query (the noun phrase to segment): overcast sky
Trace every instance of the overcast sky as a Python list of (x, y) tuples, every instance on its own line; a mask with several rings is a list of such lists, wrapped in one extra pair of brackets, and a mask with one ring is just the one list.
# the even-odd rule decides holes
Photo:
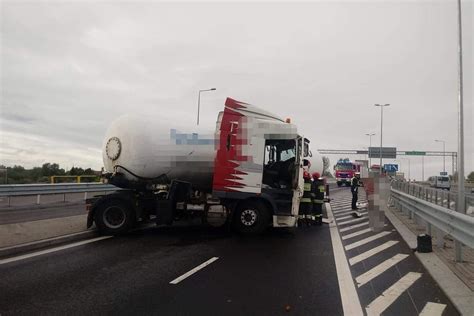
[[(396, 146), (400, 150), (442, 150), (442, 145), (433, 139), (445, 139), (447, 151), (457, 151), (457, 9), (455, 0), (438, 1), (324, 1), (309, 3), (178, 3), (170, 4), (154, 2), (33, 2), (1, 1), (1, 75), (0, 164), (38, 166), (45, 162), (57, 162), (66, 169), (73, 165), (98, 169), (102, 166), (101, 143), (109, 123), (121, 114), (132, 113), (156, 118), (156, 124), (170, 121), (191, 131), (195, 124), (198, 90), (216, 86), (217, 91), (201, 94), (201, 125), (212, 128), (227, 96), (265, 108), (283, 117), (290, 117), (312, 141), (312, 148), (347, 149), (362, 149), (370, 143), (366, 133), (378, 133), (372, 140), (374, 145), (379, 145), (380, 111), (373, 103), (391, 103), (384, 111), (384, 146)], [(473, 1), (463, 0), (466, 171), (474, 170), (473, 137)], [(425, 158), (425, 177), (442, 171), (442, 158)], [(411, 158), (411, 177), (421, 179), (421, 158)], [(402, 171), (407, 172), (408, 161), (402, 160)], [(451, 171), (451, 160), (447, 159), (447, 169)], [(329, 156), (332, 162), (341, 157)]]

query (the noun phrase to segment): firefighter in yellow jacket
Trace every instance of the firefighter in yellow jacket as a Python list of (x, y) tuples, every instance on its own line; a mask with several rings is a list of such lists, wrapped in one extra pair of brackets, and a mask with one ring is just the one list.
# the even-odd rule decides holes
[(322, 213), (325, 195), (325, 184), (323, 179), (318, 172), (314, 172), (312, 175), (313, 180), (311, 189), (313, 201), (312, 216), (312, 223), (315, 224), (322, 225)]
[(304, 186), (304, 191), (300, 201), (299, 212), (299, 221), (298, 219), (299, 226), (305, 224), (309, 226), (311, 223), (312, 211), (313, 203), (311, 193), (311, 188), (312, 182), (310, 173), (306, 171), (303, 172)]

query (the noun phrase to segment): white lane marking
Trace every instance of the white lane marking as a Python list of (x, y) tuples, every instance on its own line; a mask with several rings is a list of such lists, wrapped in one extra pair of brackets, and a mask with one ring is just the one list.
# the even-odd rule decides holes
[(363, 315), (362, 308), (359, 299), (347, 261), (344, 249), (335, 223), (334, 222), (332, 210), (330, 205), (326, 204), (328, 218), (331, 223), (329, 223), (331, 240), (333, 248), (334, 257), (336, 268), (338, 283), (340, 291), (344, 315)]
[(170, 284), (177, 284), (183, 280), (187, 278), (198, 271), (209, 265), (213, 262), (219, 259), (218, 257), (212, 257), (212, 258), (203, 263), (189, 271), (177, 278), (171, 281)]
[(356, 281), (358, 285), (358, 287), (360, 287), (364, 285), (381, 274), (401, 261), (409, 256), (410, 255), (404, 254), (398, 254), (376, 266), (370, 270), (356, 277)]
[(422, 316), (441, 316), (443, 312), (446, 307), (446, 305), (444, 304), (435, 303), (431, 302), (427, 302), (427, 303), (419, 315)]
[(38, 256), (49, 253), (56, 252), (62, 250), (79, 246), (110, 238), (114, 237), (112, 236), (101, 236), (103, 237), (99, 237), (69, 244), (52, 248), (27, 254), (9, 258), (0, 260), (0, 265), (25, 259)]
[(353, 238), (358, 236), (372, 231), (370, 228), (368, 228), (346, 235), (342, 236), (342, 240), (345, 240)]
[(354, 218), (352, 215), (350, 216), (354, 219), (343, 221), (338, 221), (338, 226), (344, 225), (348, 224), (353, 223), (364, 221), (366, 221), (369, 219), (366, 217)]
[(353, 212), (354, 210), (353, 211), (350, 207), (346, 209), (341, 209), (337, 211), (334, 211), (333, 214), (337, 216), (337, 215), (345, 213)]
[(355, 229), (361, 227), (369, 225), (368, 219), (366, 219), (366, 221), (364, 223), (353, 225), (340, 229), (341, 234), (343, 232), (344, 232)]
[(412, 285), (421, 277), (421, 273), (409, 272), (389, 288), (373, 301), (366, 307), (366, 311), (368, 316), (376, 315), (380, 315), (386, 309), (401, 295)]
[(383, 244), (373, 248), (363, 253), (349, 259), (349, 262), (351, 266), (364, 260), (398, 243), (398, 241), (391, 240)]
[(357, 247), (368, 243), (377, 239), (385, 236), (391, 233), (390, 231), (383, 231), (377, 234), (366, 238), (345, 246), (346, 251), (349, 250), (353, 249)]
[[(336, 220), (342, 220), (352, 218), (354, 217), (351, 215), (345, 215), (341, 217), (337, 217), (336, 215)], [(362, 213), (358, 213), (361, 214), (362, 216), (367, 215), (367, 212), (360, 212)]]

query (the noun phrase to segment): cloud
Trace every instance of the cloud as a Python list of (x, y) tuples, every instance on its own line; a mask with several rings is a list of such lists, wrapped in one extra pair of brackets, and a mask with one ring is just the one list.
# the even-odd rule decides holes
[[(434, 138), (447, 140), (447, 150), (457, 150), (457, 31), (455, 3), (440, 1), (418, 2), (399, 1), (385, 2), (335, 2), (259, 4), (243, 3), (96, 3), (92, 2), (38, 3), (2, 1), (1, 19), (2, 47), (1, 54), (1, 163), (35, 165), (45, 161), (100, 167), (102, 138), (110, 122), (124, 113), (131, 113), (154, 119), (158, 125), (171, 122), (183, 130), (192, 130), (196, 117), (197, 90), (216, 86), (217, 91), (201, 94), (201, 125), (212, 128), (227, 96), (258, 105), (284, 117), (291, 117), (317, 148), (361, 149), (368, 146), (367, 132), (379, 133), (380, 113), (373, 103), (390, 103), (391, 107), (385, 110), (384, 144), (404, 150), (441, 150)], [(472, 1), (464, 5), (464, 28), (466, 171), (473, 169), (472, 55)], [(440, 158), (427, 158), (425, 175), (437, 173), (442, 166)], [(412, 175), (421, 178), (421, 163), (413, 158)], [(24, 152), (25, 147), (35, 153)], [(372, 139), (377, 144), (378, 135)]]

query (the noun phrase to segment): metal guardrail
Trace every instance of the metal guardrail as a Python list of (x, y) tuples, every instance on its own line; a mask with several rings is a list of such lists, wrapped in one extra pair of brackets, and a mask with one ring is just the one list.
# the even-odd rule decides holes
[(80, 193), (85, 192), (93, 192), (112, 191), (120, 189), (110, 184), (94, 183), (79, 183), (73, 184), (69, 183), (67, 184), (28, 184), (6, 185), (0, 185), (0, 196), (4, 197), (7, 196), (22, 196), (44, 194)]
[(40, 204), (41, 200), (41, 195), (64, 194), (64, 202), (66, 199), (66, 193), (84, 193), (84, 199), (87, 199), (87, 192), (107, 192), (121, 190), (120, 188), (109, 184), (97, 183), (64, 183), (62, 184), (27, 184), (5, 185), (0, 185), (0, 197), (8, 197), (8, 206), (12, 205), (10, 200), (12, 197), (27, 196), (37, 196), (36, 204)]
[[(428, 202), (441, 206), (451, 210), (456, 210), (457, 197), (458, 193), (435, 188), (429, 187), (423, 185), (406, 182), (396, 181), (392, 181), (392, 188), (408, 194), (421, 199)], [(467, 192), (465, 195), (465, 208), (464, 212), (468, 215), (474, 216), (474, 195)]]
[[(468, 246), (474, 249), (474, 218), (465, 214), (457, 212), (410, 195), (392, 188), (392, 198), (397, 208), (401, 210), (404, 208), (418, 216), (430, 225), (432, 225), (450, 235), (455, 239)], [(427, 230), (431, 230), (429, 226)]]
[[(394, 181), (391, 188), (391, 200), (395, 207), (400, 211), (407, 213), (409, 217), (414, 219), (421, 218), (426, 224), (427, 234), (432, 235), (432, 227), (437, 228), (437, 241), (440, 246), (443, 244), (443, 233), (448, 234), (455, 240), (455, 253), (456, 261), (462, 262), (462, 244), (474, 249), (474, 217), (469, 214), (456, 210), (456, 203), (457, 193), (450, 192), (404, 182)], [(471, 211), (474, 205), (474, 199), (466, 193), (466, 210)]]

